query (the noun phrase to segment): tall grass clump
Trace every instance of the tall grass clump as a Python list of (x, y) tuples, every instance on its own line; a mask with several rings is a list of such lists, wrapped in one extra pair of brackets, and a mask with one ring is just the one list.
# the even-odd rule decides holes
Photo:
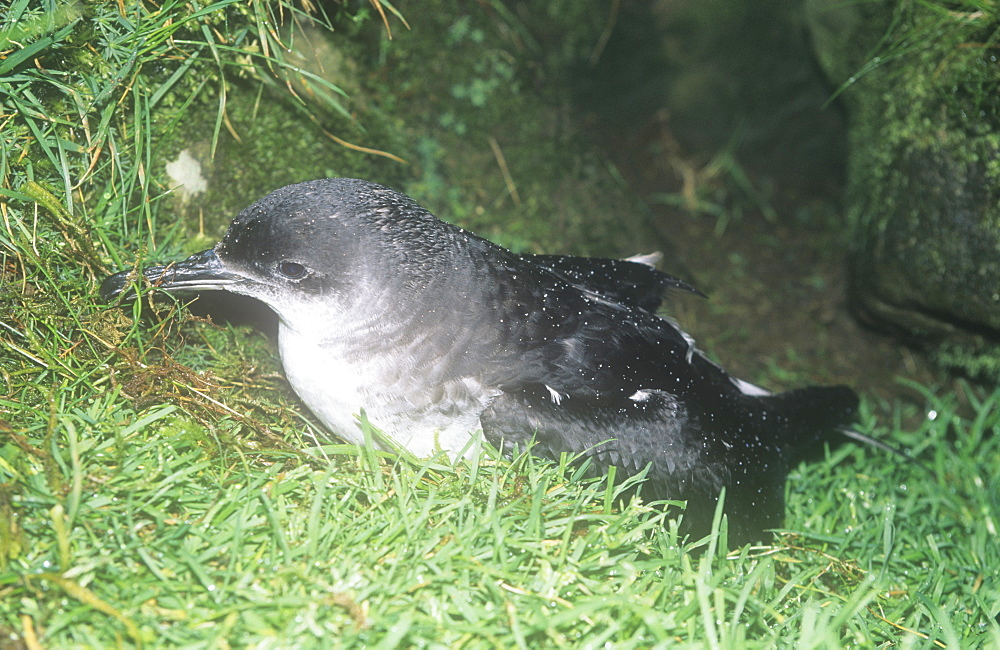
[(968, 410), (926, 391), (926, 418), (898, 406), (900, 421), (880, 424), (875, 434), (914, 451), (926, 468), (848, 445), (797, 471), (790, 482), (788, 528), (767, 545), (728, 550), (724, 519), (706, 540), (678, 538), (679, 504), (644, 504), (569, 462), (545, 463), (526, 455), (504, 460), (490, 450), (470, 462), (400, 457), (331, 442), (290, 396), (267, 338), (231, 322), (217, 324), (172, 301), (154, 303), (143, 289), (133, 308), (98, 305), (95, 288), (107, 272), (182, 253), (186, 223), (176, 219), (162, 163), (170, 141), (196, 112), (211, 107), (213, 144), (227, 131), (227, 98), (237, 85), (259, 88), (262, 101), (291, 101), (321, 131), (346, 102), (336, 83), (298, 70), (283, 54), (300, 28), (320, 29), (364, 19), (396, 25), (393, 7), (384, 1), (350, 5), (250, 0), (207, 2), (47, 2), (15, 0), (0, 15), (0, 605), (0, 645), (19, 647), (408, 647), (665, 647), (995, 646), (1000, 644), (996, 486), (1000, 464), (1000, 392), (980, 391)]
[(150, 350), (131, 336), (131, 325), (118, 317), (86, 308), (95, 285), (109, 270), (136, 265), (134, 250), (170, 254), (180, 245), (172, 236), (182, 225), (163, 206), (172, 189), (162, 170), (166, 144), (192, 119), (192, 111), (214, 106), (213, 149), (227, 121), (227, 93), (234, 84), (247, 83), (285, 94), (281, 99), (308, 109), (298, 89), (311, 87), (309, 111), (343, 111), (337, 85), (284, 62), (284, 53), (303, 27), (329, 30), (331, 18), (309, 3), (229, 0), (194, 3), (34, 2), (15, 0), (1, 17), (0, 40), (5, 56), (0, 62), (0, 98), (3, 114), (0, 135), (0, 198), (4, 317), (5, 380), (19, 391), (17, 403), (9, 405), (8, 419), (19, 426), (50, 411), (54, 394), (111, 390), (119, 384), (98, 372), (128, 357), (131, 366), (140, 367)]

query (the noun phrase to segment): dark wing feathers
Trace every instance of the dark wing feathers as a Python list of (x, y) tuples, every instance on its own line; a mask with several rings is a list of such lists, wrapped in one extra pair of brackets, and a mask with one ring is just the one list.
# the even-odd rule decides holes
[(686, 282), (656, 269), (650, 265), (640, 261), (560, 255), (545, 255), (521, 254), (516, 257), (523, 262), (545, 269), (569, 283), (605, 296), (613, 300), (653, 313), (659, 308), (666, 293), (671, 290), (680, 290), (704, 296), (701, 292)]
[(673, 367), (682, 363), (693, 351), (686, 335), (670, 322), (607, 292), (593, 291), (590, 285), (573, 284), (548, 268), (527, 263), (519, 257), (507, 254), (506, 258), (491, 266), (492, 277), (485, 284), (494, 292), (483, 301), (496, 311), (490, 317), (500, 325), (500, 355), (495, 364), (503, 375), (499, 382), (503, 388), (513, 390), (531, 384), (546, 385), (560, 392), (584, 396), (597, 396), (624, 392), (626, 396), (641, 388), (676, 388), (659, 384), (671, 378)]
[(709, 533), (721, 488), (728, 488), (729, 544), (740, 545), (754, 540), (762, 530), (781, 526), (784, 507), (784, 478), (787, 473), (786, 458), (775, 449), (761, 449), (734, 443), (703, 428), (702, 416), (690, 412), (675, 397), (663, 391), (647, 391), (642, 402), (621, 398), (579, 398), (569, 394), (557, 405), (542, 387), (533, 387), (501, 395), (480, 417), (487, 441), (509, 453), (516, 447), (555, 460), (564, 452), (579, 456), (579, 461), (589, 460), (593, 475), (605, 475), (611, 465), (618, 469), (617, 479), (623, 480), (649, 467), (640, 491), (645, 501), (676, 500), (687, 501), (682, 530), (696, 539)]
[(533, 451), (546, 457), (557, 458), (563, 451), (593, 459), (596, 470), (604, 473), (611, 464), (630, 473), (638, 472), (652, 459), (657, 473), (668, 472), (679, 487), (694, 479), (715, 482), (711, 477), (692, 477), (694, 470), (703, 465), (706, 445), (679, 434), (687, 424), (686, 412), (676, 399), (661, 391), (653, 391), (642, 401), (608, 397), (594, 398), (566, 395), (557, 403), (544, 386), (532, 386), (520, 391), (506, 393), (492, 403), (481, 418), (489, 441), (509, 451), (515, 446), (526, 448), (529, 442), (534, 444)]

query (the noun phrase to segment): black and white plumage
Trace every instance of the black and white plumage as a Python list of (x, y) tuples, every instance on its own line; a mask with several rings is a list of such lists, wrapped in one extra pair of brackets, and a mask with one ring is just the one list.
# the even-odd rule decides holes
[[(597, 472), (616, 465), (619, 478), (650, 468), (641, 492), (646, 499), (686, 499), (685, 528), (697, 536), (707, 531), (723, 486), (732, 544), (758, 539), (764, 530), (782, 525), (784, 481), (791, 466), (829, 434), (850, 424), (858, 398), (847, 387), (809, 387), (776, 395), (731, 377), (697, 350), (691, 337), (655, 312), (666, 289), (697, 290), (645, 263), (651, 259), (611, 260), (549, 255), (517, 255), (433, 216), (404, 195), (374, 183), (351, 179), (326, 179), (282, 187), (241, 212), (219, 244), (180, 263), (144, 269), (143, 275), (159, 289), (170, 291), (222, 290), (257, 298), (279, 315), (279, 347), (288, 381), (304, 402), (335, 435), (357, 444), (364, 441), (356, 416), (362, 410), (391, 440), (417, 455), (429, 455), (439, 449), (461, 455), (477, 431), (504, 451), (533, 442), (532, 453), (556, 459), (563, 451), (589, 458)], [(130, 276), (124, 271), (105, 280), (101, 294), (109, 299), (125, 290)]]

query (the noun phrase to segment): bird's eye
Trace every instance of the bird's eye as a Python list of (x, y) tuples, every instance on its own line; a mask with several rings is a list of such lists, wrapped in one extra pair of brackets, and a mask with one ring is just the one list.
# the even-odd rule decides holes
[(297, 280), (307, 276), (307, 270), (305, 266), (299, 263), (288, 261), (283, 261), (278, 264), (277, 270), (284, 276), (290, 279)]

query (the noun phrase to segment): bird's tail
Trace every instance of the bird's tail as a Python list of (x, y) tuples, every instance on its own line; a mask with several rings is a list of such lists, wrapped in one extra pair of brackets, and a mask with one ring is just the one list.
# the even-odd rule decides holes
[(850, 428), (857, 416), (859, 396), (847, 386), (833, 386), (811, 386), (763, 397), (771, 413), (779, 419), (781, 442), (790, 446), (795, 452), (792, 457), (801, 456), (817, 448), (817, 443), (824, 440), (833, 440), (832, 434), (854, 431)]
[(778, 414), (786, 418), (785, 443), (791, 443), (798, 461), (817, 448), (816, 442), (825, 441), (836, 443), (851, 440), (895, 455), (912, 462), (919, 462), (905, 452), (882, 441), (858, 431), (851, 426), (856, 421), (858, 408), (858, 396), (847, 386), (811, 386), (766, 397)]

